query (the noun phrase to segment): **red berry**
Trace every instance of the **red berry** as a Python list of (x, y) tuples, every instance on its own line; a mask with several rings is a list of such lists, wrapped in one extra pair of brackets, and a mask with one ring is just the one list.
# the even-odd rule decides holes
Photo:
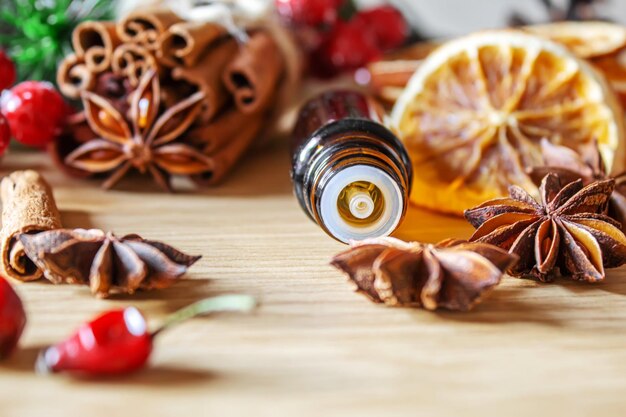
[(139, 370), (146, 364), (152, 351), (154, 337), (163, 330), (199, 315), (220, 312), (233, 311), (244, 312), (251, 311), (256, 304), (253, 298), (245, 295), (223, 295), (198, 301), (172, 314), (156, 332), (150, 333), (145, 319), (141, 312), (133, 307), (105, 312), (90, 322), (84, 324), (72, 335), (68, 339), (41, 351), (36, 364), (36, 369), (41, 372), (70, 372), (94, 376), (103, 375), (122, 375)]
[(31, 81), (25, 81), (2, 93), (1, 109), (9, 123), (13, 137), (19, 142), (26, 145), (36, 147), (44, 147), (60, 135), (68, 112), (68, 107), (59, 92), (49, 82)]
[(0, 358), (4, 358), (10, 354), (16, 346), (24, 328), (26, 323), (26, 315), (21, 300), (6, 279), (0, 277)]
[(371, 32), (365, 29), (360, 21), (354, 20), (344, 23), (339, 23), (333, 30), (323, 46), (316, 52), (313, 58), (313, 66), (322, 69), (322, 75), (334, 75), (341, 71), (357, 69), (370, 62), (380, 57), (381, 52), (376, 43), (376, 40)]
[(362, 11), (356, 14), (354, 18), (361, 21), (363, 26), (373, 33), (380, 48), (384, 50), (395, 48), (403, 44), (406, 40), (409, 34), (410, 29), (406, 21), (401, 12), (392, 6), (386, 5)]
[(139, 310), (133, 307), (129, 307), (122, 310), (115, 310), (104, 313), (92, 321), (84, 324), (68, 339), (56, 345), (46, 348), (40, 355), (37, 361), (37, 369), (41, 371), (54, 372), (75, 372), (93, 375), (110, 375), (123, 374), (135, 371), (143, 367), (146, 363), (152, 351), (152, 336), (148, 331), (146, 320)]
[(15, 66), (13, 62), (7, 55), (3, 50), (0, 50), (0, 92), (5, 89), (9, 88), (15, 83), (16, 79), (16, 70)]
[(5, 152), (10, 142), (11, 136), (10, 127), (5, 117), (0, 112), (0, 157)]
[(296, 25), (300, 25), (317, 26), (323, 24), (333, 24), (338, 18), (338, 11), (344, 0), (275, 0), (275, 4), (277, 12), (282, 18), (291, 24)]

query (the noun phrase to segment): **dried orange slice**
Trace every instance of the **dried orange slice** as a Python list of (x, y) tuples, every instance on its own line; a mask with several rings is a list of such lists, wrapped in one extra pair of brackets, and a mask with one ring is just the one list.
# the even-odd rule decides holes
[(590, 58), (611, 53), (626, 45), (626, 28), (620, 25), (604, 22), (559, 22), (540, 25), (527, 26), (522, 29), (536, 35), (541, 36), (562, 44), (572, 51), (573, 53), (582, 58)]
[(623, 49), (611, 54), (595, 58), (591, 60), (593, 64), (606, 78), (617, 94), (623, 106), (626, 105), (626, 49)]
[(623, 130), (620, 107), (604, 78), (590, 66), (560, 45), (539, 37), (517, 31), (497, 31), (479, 33), (448, 42), (427, 57), (412, 77), (392, 112), (392, 123), (411, 154), (415, 172), (411, 198), (413, 202), (435, 210), (457, 214), (486, 200), (506, 195), (509, 184), (517, 184), (536, 194), (536, 187), (527, 175), (527, 169), (542, 164), (540, 142), (543, 137), (555, 144), (566, 146), (580, 153), (588, 143), (596, 139), (604, 163), (609, 170), (623, 162)]

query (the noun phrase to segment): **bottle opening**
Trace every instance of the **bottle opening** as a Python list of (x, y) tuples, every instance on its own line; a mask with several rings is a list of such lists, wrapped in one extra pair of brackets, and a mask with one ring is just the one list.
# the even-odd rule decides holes
[(378, 220), (384, 211), (385, 202), (380, 190), (375, 184), (365, 181), (357, 181), (349, 184), (341, 191), (337, 203), (337, 209), (344, 220), (355, 225), (372, 223)]
[(351, 240), (358, 240), (389, 235), (396, 228), (402, 215), (405, 201), (404, 194), (396, 180), (383, 170), (374, 166), (357, 164), (343, 168), (335, 172), (325, 185), (319, 201), (319, 210), (321, 223), (332, 236), (345, 243)]

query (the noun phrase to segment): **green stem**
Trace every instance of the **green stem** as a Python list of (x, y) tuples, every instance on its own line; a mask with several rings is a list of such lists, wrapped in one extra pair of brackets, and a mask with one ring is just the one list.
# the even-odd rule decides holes
[(230, 295), (223, 295), (204, 299), (194, 303), (179, 310), (168, 316), (160, 327), (152, 333), (152, 338), (164, 330), (194, 317), (215, 313), (224, 312), (240, 312), (245, 313), (254, 310), (257, 305), (255, 298), (247, 295), (239, 295), (234, 294)]

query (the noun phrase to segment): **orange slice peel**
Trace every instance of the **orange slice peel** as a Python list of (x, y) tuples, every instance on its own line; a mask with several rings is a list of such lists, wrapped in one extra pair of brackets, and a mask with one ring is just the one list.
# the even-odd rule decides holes
[(585, 145), (595, 140), (607, 169), (623, 168), (624, 137), (621, 108), (603, 76), (563, 46), (543, 38), (519, 31), (507, 30), (482, 32), (448, 42), (430, 54), (413, 75), (392, 111), (391, 121), (410, 153), (414, 167), (414, 180), (411, 198), (414, 203), (437, 211), (457, 214), (486, 200), (506, 196), (509, 184), (520, 185), (534, 194), (537, 188), (527, 175), (529, 168), (542, 165), (541, 139), (582, 152)]

